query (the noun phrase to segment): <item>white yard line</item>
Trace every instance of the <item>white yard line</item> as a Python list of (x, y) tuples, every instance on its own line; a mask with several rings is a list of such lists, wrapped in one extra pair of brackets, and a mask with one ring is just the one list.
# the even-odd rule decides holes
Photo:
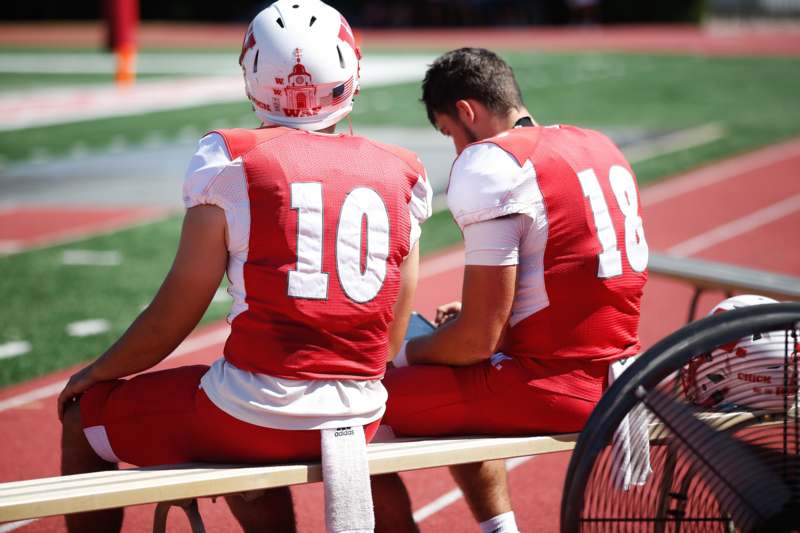
[(122, 264), (123, 260), (121, 252), (117, 250), (104, 250), (106, 251), (94, 250), (67, 249), (63, 251), (61, 260), (62, 264), (72, 266), (117, 266)]
[(18, 357), (31, 351), (31, 344), (26, 341), (13, 341), (0, 344), (0, 360)]
[(673, 246), (666, 251), (670, 254), (683, 257), (690, 256), (767, 224), (785, 217), (794, 213), (800, 211), (800, 194), (797, 194), (782, 201), (763, 208), (748, 215), (712, 229)]
[[(444, 494), (433, 501), (425, 505), (413, 513), (413, 517), (415, 522), (419, 523), (456, 502), (462, 498), (463, 494), (461, 490), (457, 488)], [(506, 468), (509, 472), (532, 459), (532, 456), (521, 457), (513, 458), (506, 461)]]
[(78, 321), (71, 323), (66, 326), (66, 331), (68, 335), (75, 337), (85, 337), (98, 335), (107, 332), (110, 328), (110, 322), (105, 319), (88, 319), (86, 320)]

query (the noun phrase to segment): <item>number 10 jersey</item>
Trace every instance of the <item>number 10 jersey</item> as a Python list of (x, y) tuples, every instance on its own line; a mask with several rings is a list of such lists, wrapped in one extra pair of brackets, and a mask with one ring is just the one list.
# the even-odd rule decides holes
[[(373, 380), (384, 374), (388, 345), (388, 328), (400, 285), (399, 267), (419, 237), (419, 225), (430, 213), (430, 189), (421, 163), (413, 153), (355, 136), (319, 134), (284, 128), (217, 130), (224, 141), (231, 161), (240, 162), (246, 182), (246, 199), (249, 230), (239, 283), (231, 275), (234, 310), (230, 318), (232, 330), (224, 349), (225, 359), (240, 370), (293, 380)], [(240, 223), (229, 218), (228, 227)]]

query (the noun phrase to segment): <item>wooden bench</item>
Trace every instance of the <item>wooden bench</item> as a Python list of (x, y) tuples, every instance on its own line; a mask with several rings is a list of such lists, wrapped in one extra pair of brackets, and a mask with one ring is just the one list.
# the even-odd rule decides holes
[[(154, 531), (163, 531), (169, 506), (175, 503), (184, 507), (195, 532), (204, 531), (194, 498), (237, 493), (246, 493), (270, 488), (322, 481), (320, 462), (309, 462), (274, 466), (252, 466), (213, 464), (189, 464), (127, 469), (31, 480), (0, 484), (0, 522), (10, 521), (151, 503), (160, 503), (155, 512)], [(370, 474), (379, 474), (522, 456), (528, 456), (573, 450), (579, 434), (527, 437), (462, 437), (431, 439), (408, 439), (384, 438), (380, 433), (368, 447)], [(753, 413), (704, 414), (703, 419), (714, 418), (717, 429), (725, 429), (755, 420)], [(651, 442), (658, 443), (664, 438), (663, 426), (655, 424), (650, 427)]]
[[(158, 502), (189, 500), (200, 497), (255, 491), (275, 487), (321, 481), (321, 465), (317, 462), (284, 465), (260, 466), (193, 464), (119, 470), (15, 482), (0, 484), (0, 522), (22, 520), (32, 518)], [(378, 474), (465, 463), (570, 450), (574, 447), (578, 434), (569, 434), (552, 436), (495, 438), (467, 437), (431, 439), (385, 439), (380, 433), (368, 447), (370, 473)], [(159, 511), (166, 518), (166, 508), (156, 511), (156, 530), (159, 524)]]
[[(321, 481), (320, 463), (301, 463), (288, 465), (263, 466), (215, 465), (194, 464), (132, 469), (41, 479), (0, 484), (0, 522), (22, 520), (31, 518), (157, 502), (188, 501), (198, 497), (255, 491), (275, 487)], [(377, 474), (571, 450), (577, 439), (577, 434), (551, 436), (499, 438), (468, 437), (435, 439), (378, 439), (368, 446), (370, 473)], [(703, 260), (681, 258), (651, 252), (649, 268), (651, 273), (689, 283), (696, 288), (688, 319), (693, 320), (699, 295), (706, 290), (718, 290), (726, 293), (751, 292), (780, 299), (800, 299), (800, 278), (780, 275)], [(156, 531), (165, 522), (168, 506), (160, 505), (156, 512)], [(194, 531), (203, 531), (195, 508), (189, 509)]]

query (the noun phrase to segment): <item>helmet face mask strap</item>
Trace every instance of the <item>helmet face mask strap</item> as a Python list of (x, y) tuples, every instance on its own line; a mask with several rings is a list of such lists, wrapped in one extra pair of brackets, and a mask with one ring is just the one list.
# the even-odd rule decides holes
[(324, 130), (348, 116), (352, 109), (353, 97), (359, 90), (360, 56), (351, 27), (338, 11), (318, 0), (279, 0), (255, 16), (245, 35), (239, 60), (243, 70), (246, 93), (258, 117), (265, 124), (285, 126), (311, 131)]

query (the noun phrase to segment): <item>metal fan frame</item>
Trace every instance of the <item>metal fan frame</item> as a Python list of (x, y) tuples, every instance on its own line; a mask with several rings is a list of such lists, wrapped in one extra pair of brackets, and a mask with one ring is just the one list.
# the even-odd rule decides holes
[(653, 389), (664, 379), (684, 366), (693, 357), (733, 339), (781, 329), (790, 330), (800, 327), (800, 303), (791, 302), (744, 307), (701, 319), (687, 325), (658, 342), (635, 361), (605, 393), (590, 416), (576, 443), (567, 472), (561, 506), (561, 532), (572, 533), (580, 531), (580, 516), (583, 509), (585, 489), (597, 457), (610, 441), (615, 429), (626, 415), (641, 401), (635, 392), (641, 385), (646, 390)]

